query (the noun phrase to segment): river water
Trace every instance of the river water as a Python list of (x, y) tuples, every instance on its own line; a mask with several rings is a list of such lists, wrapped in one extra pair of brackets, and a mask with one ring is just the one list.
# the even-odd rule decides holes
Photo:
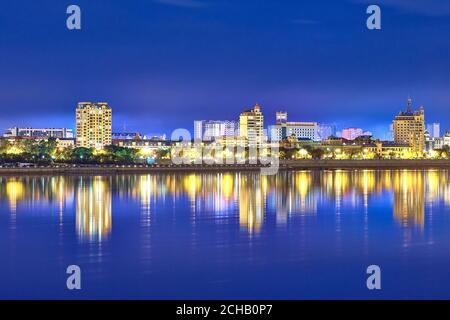
[[(366, 298), (371, 299), (450, 298), (450, 180), (448, 171), (418, 170), (378, 171), (356, 170), (352, 171), (313, 171), (281, 172), (275, 176), (262, 176), (257, 173), (223, 173), (124, 175), (106, 176), (0, 177), (0, 298), (60, 298), (64, 299), (101, 298), (146, 299), (293, 299)], [(68, 290), (66, 285), (68, 265), (78, 265), (81, 270), (81, 290)], [(381, 290), (368, 290), (366, 284), (368, 265), (378, 265), (381, 270)]]

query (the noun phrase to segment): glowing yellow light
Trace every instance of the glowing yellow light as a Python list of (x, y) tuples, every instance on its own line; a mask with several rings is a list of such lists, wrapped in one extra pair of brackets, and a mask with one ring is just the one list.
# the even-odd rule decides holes
[(15, 146), (12, 146), (8, 148), (6, 152), (8, 154), (19, 154), (23, 153), (23, 150), (22, 149)]
[(154, 155), (154, 151), (150, 148), (146, 147), (139, 149), (139, 154), (145, 156), (147, 156)]
[(308, 156), (308, 151), (304, 149), (300, 149), (299, 152), (300, 157), (304, 158)]
[(222, 178), (222, 186), (223, 194), (226, 198), (230, 198), (233, 192), (233, 186), (234, 182), (233, 177), (231, 174), (224, 174)]
[(22, 182), (18, 181), (8, 181), (6, 184), (6, 193), (8, 197), (10, 204), (10, 208), (13, 213), (15, 213), (17, 205), (17, 201), (21, 199), (23, 197), (24, 193), (24, 186)]

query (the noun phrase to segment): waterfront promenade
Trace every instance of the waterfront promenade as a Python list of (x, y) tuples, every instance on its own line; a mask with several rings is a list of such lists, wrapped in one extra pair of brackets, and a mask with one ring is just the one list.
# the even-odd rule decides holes
[[(78, 174), (115, 174), (138, 173), (167, 172), (203, 172), (226, 171), (260, 171), (261, 165), (242, 164), (222, 165), (175, 165), (171, 163), (162, 163), (153, 165), (80, 165), (60, 165), (40, 167), (18, 167), (0, 168), (0, 175), (55, 175)], [(450, 160), (434, 160), (425, 159), (421, 160), (280, 160), (279, 167), (279, 171), (292, 170), (337, 170), (370, 169), (374, 170), (381, 169), (450, 169)]]

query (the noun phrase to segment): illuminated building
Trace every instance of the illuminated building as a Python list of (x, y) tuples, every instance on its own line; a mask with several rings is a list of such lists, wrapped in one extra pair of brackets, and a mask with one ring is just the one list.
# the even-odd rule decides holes
[(413, 149), (410, 145), (406, 144), (401, 144), (393, 142), (375, 142), (376, 148), (376, 153), (380, 158), (387, 159), (407, 159), (412, 158), (414, 154)]
[(276, 112), (276, 124), (283, 124), (287, 122), (288, 116), (287, 112)]
[(434, 139), (439, 138), (441, 135), (441, 125), (442, 124), (434, 122), (436, 123), (431, 123), (427, 124), (427, 130), (430, 135), (431, 138)]
[(362, 136), (372, 136), (372, 133), (370, 132), (364, 132), (364, 130), (360, 128), (346, 128), (342, 130), (342, 138), (349, 140), (354, 140), (359, 137)]
[(264, 139), (264, 129), (263, 131), (264, 123), (264, 117), (261, 111), (261, 108), (259, 104), (256, 104), (253, 109), (240, 113), (240, 136), (246, 139), (248, 146), (259, 146), (263, 143)]
[(51, 137), (56, 138), (73, 138), (73, 130), (66, 128), (30, 128), (32, 127), (25, 128), (13, 127), (15, 128), (10, 128), (4, 133), (3, 137), (7, 138), (24, 137), (28, 137), (38, 139), (46, 139)]
[(445, 147), (443, 146), (449, 146), (450, 148), (450, 131), (447, 130), (444, 136), (439, 138), (434, 139), (434, 143), (433, 145), (434, 149), (441, 149)]
[(439, 138), (440, 136), (440, 123), (431, 123), (426, 126), (426, 130), (427, 130), (429, 134), (431, 139)]
[(70, 148), (74, 147), (75, 143), (75, 139), (73, 138), (59, 138), (57, 139), (56, 140), (58, 149), (59, 148)]
[(156, 150), (163, 148), (165, 149), (170, 147), (171, 144), (170, 141), (165, 140), (147, 139), (136, 140), (124, 139), (123, 139), (112, 140), (112, 144), (116, 145), (116, 146), (135, 149), (139, 149)]
[(320, 123), (319, 125), (318, 123), (317, 133), (317, 137), (319, 141), (325, 140), (332, 136), (336, 136), (336, 125), (332, 124), (326, 124)]
[(394, 136), (394, 142), (400, 144), (407, 144), (411, 146), (413, 152), (417, 155), (423, 154), (425, 146), (425, 138), (424, 109), (422, 106), (419, 111), (411, 111), (411, 99), (408, 99), (407, 111), (401, 112), (395, 118), (393, 122)]
[(446, 131), (446, 133), (443, 138), (443, 145), (450, 146), (450, 131)]
[(317, 122), (287, 122), (288, 116), (287, 112), (276, 112), (276, 125), (272, 126), (269, 126), (269, 136), (271, 141), (281, 141), (286, 139), (289, 137), (294, 136), (298, 139), (308, 139), (314, 141), (318, 141), (318, 126)]
[(142, 135), (138, 132), (113, 132), (112, 135), (112, 140), (138, 140), (142, 139)]
[(112, 137), (111, 131), (112, 125), (112, 111), (108, 104), (103, 102), (96, 103), (86, 102), (80, 102), (76, 110), (76, 143), (77, 147), (86, 147), (103, 148), (104, 146), (111, 145)]
[(215, 140), (221, 137), (231, 137), (236, 135), (239, 128), (239, 124), (235, 121), (224, 121), (202, 120), (195, 120), (194, 123), (194, 139), (198, 141), (206, 140), (205, 141)]

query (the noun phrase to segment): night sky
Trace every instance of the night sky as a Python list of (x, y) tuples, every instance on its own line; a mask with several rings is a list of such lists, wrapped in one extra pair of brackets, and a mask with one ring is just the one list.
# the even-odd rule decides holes
[[(413, 99), (414, 106), (425, 105), (427, 122), (441, 122), (443, 129), (450, 126), (450, 0), (379, 0), (374, 3), (382, 7), (382, 31), (369, 31), (366, 27), (366, 8), (372, 1), (358, 0), (291, 0), (70, 0), (18, 0), (12, 1), (0, 0), (0, 129), (16, 126), (53, 127), (75, 127), (75, 105), (80, 101), (107, 101), (113, 109), (113, 131), (139, 131), (145, 134), (170, 133), (176, 128), (192, 129), (194, 119), (238, 119), (239, 112), (259, 102), (266, 117), (266, 125), (273, 123), (276, 110), (287, 110), (291, 121), (335, 122), (339, 127), (356, 126), (372, 131), (383, 138), (394, 115), (404, 108), (409, 94)], [(66, 7), (71, 4), (80, 5), (82, 12), (82, 31), (69, 31), (66, 27)]]

